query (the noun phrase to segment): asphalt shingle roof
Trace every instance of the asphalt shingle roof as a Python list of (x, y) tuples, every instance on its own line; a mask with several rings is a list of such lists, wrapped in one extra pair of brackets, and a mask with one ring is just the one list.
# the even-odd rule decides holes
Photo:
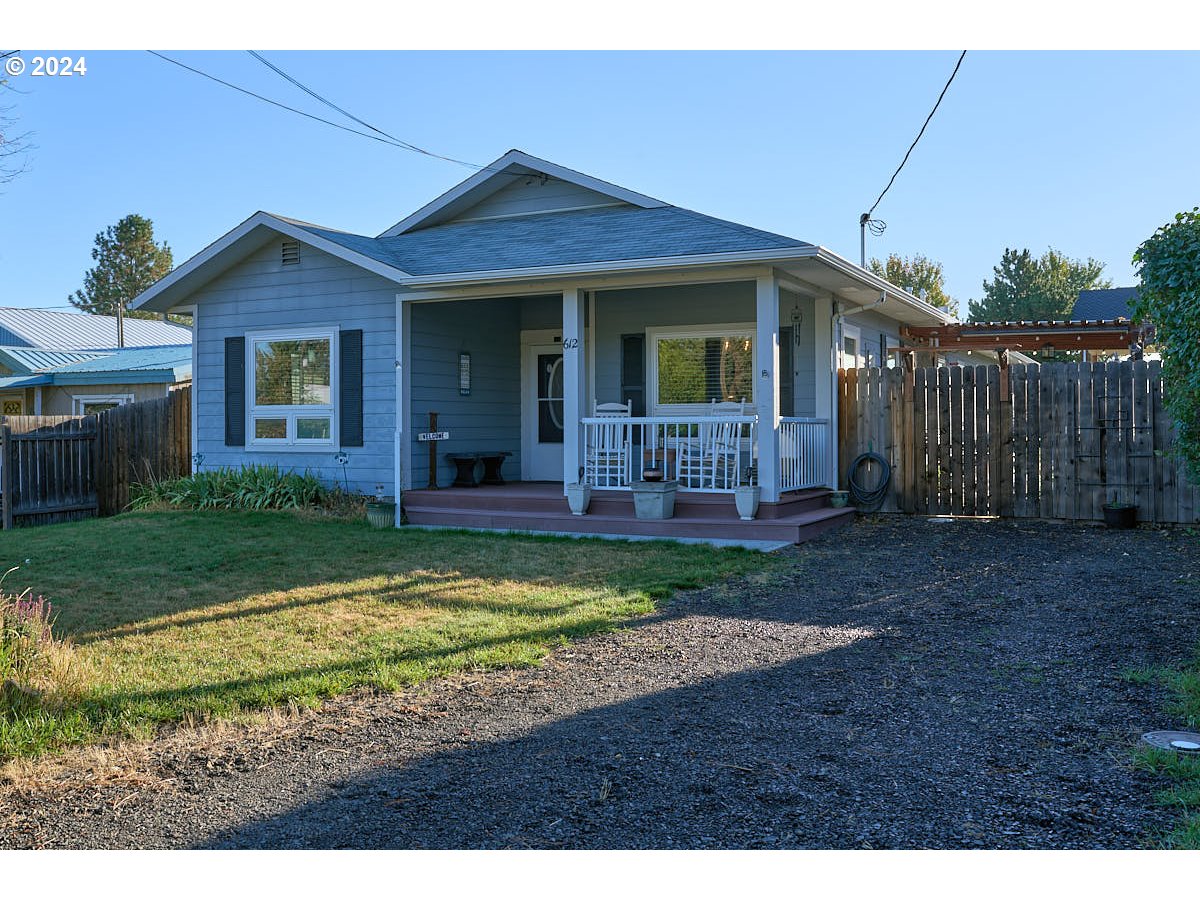
[(658, 208), (617, 207), (441, 225), (390, 237), (370, 238), (296, 222), (304, 230), (413, 275), (434, 275), (551, 266), (742, 251), (802, 248), (814, 246), (805, 242), (671, 206)]
[(1122, 288), (1098, 289), (1081, 291), (1072, 311), (1071, 318), (1076, 321), (1087, 320), (1106, 320), (1131, 317), (1131, 305), (1138, 295), (1138, 287), (1124, 287)]

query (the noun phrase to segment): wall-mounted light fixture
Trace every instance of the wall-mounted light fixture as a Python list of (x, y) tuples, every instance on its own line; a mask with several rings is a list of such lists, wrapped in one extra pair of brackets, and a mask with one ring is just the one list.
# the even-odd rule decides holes
[(459, 390), (460, 396), (470, 396), (471, 392), (471, 354), (465, 350), (459, 353)]

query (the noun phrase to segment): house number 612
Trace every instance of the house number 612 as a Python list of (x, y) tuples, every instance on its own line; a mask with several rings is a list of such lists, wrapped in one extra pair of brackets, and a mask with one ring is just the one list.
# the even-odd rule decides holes
[(565, 338), (562, 343), (564, 350), (570, 350), (577, 349), (579, 344), (578, 338)]

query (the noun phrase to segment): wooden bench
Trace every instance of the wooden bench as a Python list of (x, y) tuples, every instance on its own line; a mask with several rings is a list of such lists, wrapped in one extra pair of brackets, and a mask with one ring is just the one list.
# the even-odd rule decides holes
[[(456, 465), (456, 477), (451, 486), (458, 487), (476, 487), (482, 485), (502, 485), (506, 483), (502, 475), (502, 466), (505, 459), (512, 455), (512, 451), (478, 451), (474, 452), (447, 453), (445, 457)], [(481, 480), (477, 480), (475, 475), (476, 467), (481, 461), (483, 465), (483, 476)]]

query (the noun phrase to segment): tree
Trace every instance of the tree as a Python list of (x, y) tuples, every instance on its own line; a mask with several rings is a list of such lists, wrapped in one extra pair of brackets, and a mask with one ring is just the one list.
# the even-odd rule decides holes
[(1161, 227), (1137, 249), (1133, 258), (1141, 282), (1134, 318), (1152, 323), (1155, 330), (1154, 344), (1162, 355), (1165, 403), (1177, 424), (1176, 449), (1186, 462), (1193, 478), (1200, 481), (1200, 208), (1177, 214), (1173, 222)]
[[(12, 115), (14, 107), (0, 105), (0, 184), (8, 183), (26, 170), (26, 154), (32, 149), (28, 133), (17, 133), (17, 119)], [(0, 93), (14, 90), (7, 80), (0, 80)]]
[(959, 303), (945, 292), (943, 267), (941, 263), (919, 254), (913, 256), (911, 260), (891, 253), (885, 263), (873, 258), (870, 262), (870, 269), (873, 273), (938, 307), (957, 315)]
[[(85, 274), (84, 287), (69, 298), (72, 305), (88, 313), (104, 315), (124, 315), (129, 303), (144, 290), (172, 270), (173, 264), (172, 252), (165, 242), (160, 245), (155, 242), (152, 220), (132, 213), (96, 236), (92, 256), (97, 264)], [(135, 311), (126, 314), (140, 318), (155, 318), (157, 314)]]
[(994, 280), (983, 282), (984, 298), (968, 302), (968, 317), (970, 321), (1031, 321), (1068, 319), (1072, 308), (1081, 290), (1111, 287), (1111, 281), (1102, 279), (1104, 264), (1090, 258), (1085, 261), (1071, 259), (1051, 248), (1036, 260), (1028, 249), (1018, 250), (1006, 248), (999, 266), (994, 267)]

